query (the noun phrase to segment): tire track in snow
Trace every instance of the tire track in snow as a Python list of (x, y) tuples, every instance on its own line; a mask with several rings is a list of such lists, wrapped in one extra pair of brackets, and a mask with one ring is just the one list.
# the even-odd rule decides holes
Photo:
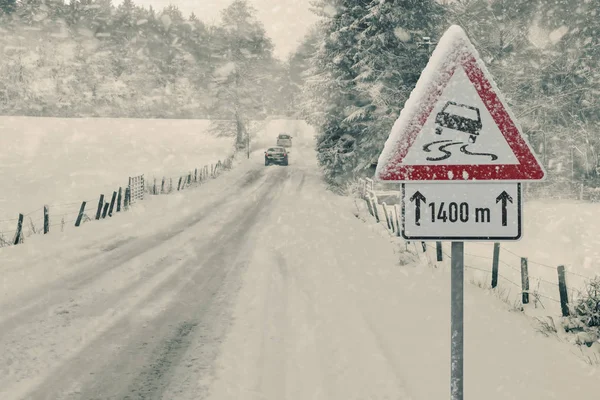
[[(259, 362), (262, 370), (259, 377), (255, 391), (262, 394), (267, 399), (286, 399), (286, 386), (287, 370), (286, 365), (287, 355), (285, 342), (288, 338), (287, 320), (288, 300), (287, 295), (289, 288), (287, 263), (278, 249), (272, 249), (271, 253), (273, 261), (277, 266), (277, 270), (271, 271), (267, 292), (263, 323), (263, 333), (260, 346), (260, 358)], [(278, 325), (282, 321), (286, 322), (284, 326)]]
[[(237, 201), (237, 197), (227, 196), (228, 197), (210, 203), (204, 207), (209, 211), (199, 213), (189, 219), (178, 223), (171, 229), (165, 232), (161, 232), (144, 239), (129, 239), (128, 243), (115, 247), (116, 252), (100, 253), (90, 256), (89, 264), (76, 273), (63, 280), (39, 287), (34, 292), (27, 296), (20, 297), (14, 311), (0, 316), (0, 340), (6, 331), (13, 327), (18, 326), (35, 316), (47, 313), (49, 308), (56, 308), (59, 304), (67, 302), (72, 298), (73, 294), (64, 292), (65, 287), (74, 290), (86, 285), (92, 284), (115, 269), (120, 268), (125, 264), (134, 260), (151, 249), (170, 247), (172, 242), (176, 242), (182, 234), (223, 209), (231, 209), (231, 204)], [(245, 182), (255, 182), (264, 175), (264, 171), (260, 170), (250, 171), (241, 178), (239, 185), (246, 188)], [(7, 303), (7, 308), (16, 304)], [(254, 190), (260, 190), (261, 185)]]
[[(68, 399), (92, 399), (101, 394), (103, 399), (158, 399), (167, 387), (172, 376), (171, 372), (191, 344), (186, 338), (191, 337), (202, 325), (209, 331), (219, 325), (216, 321), (204, 320), (208, 314), (217, 315), (231, 298), (231, 293), (224, 293), (220, 300), (217, 295), (232, 273), (241, 274), (240, 265), (233, 263), (237, 253), (231, 251), (229, 245), (242, 245), (253, 237), (248, 233), (265, 212), (270, 212), (270, 205), (276, 197), (277, 190), (271, 190), (281, 187), (280, 179), (276, 179), (263, 190), (261, 197), (248, 208), (240, 210), (241, 218), (232, 220), (226, 229), (230, 231), (224, 235), (224, 243), (217, 247), (213, 246), (212, 256), (204, 263), (196, 259), (190, 260), (180, 269), (178, 275), (162, 283), (150, 296), (154, 298), (163, 293), (179, 293), (177, 302), (171, 304), (171, 308), (178, 311), (174, 314), (167, 308), (149, 322), (154, 328), (150, 339), (146, 329), (131, 325), (125, 316), (115, 325), (104, 332), (47, 379), (29, 398)], [(89, 378), (88, 363), (98, 354), (110, 354), (113, 345), (127, 338), (127, 343), (118, 351), (119, 359), (103, 360), (101, 367), (95, 370), (93, 378)], [(212, 358), (198, 361), (207, 370), (216, 356), (215, 351)], [(183, 324), (190, 327), (190, 331), (176, 329)], [(75, 390), (65, 392), (64, 388), (75, 387)], [(183, 273), (187, 271), (192, 272), (191, 277)], [(223, 329), (216, 336), (223, 335)], [(200, 269), (198, 263), (205, 267)], [(174, 341), (180, 345), (173, 346)]]

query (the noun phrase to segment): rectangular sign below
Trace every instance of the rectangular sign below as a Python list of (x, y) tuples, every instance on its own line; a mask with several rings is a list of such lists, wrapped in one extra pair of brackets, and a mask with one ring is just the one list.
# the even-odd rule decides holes
[(453, 183), (449, 184), (416, 182), (402, 184), (402, 236), (409, 240), (491, 241), (515, 241), (520, 239), (522, 234), (522, 200), (520, 183)]

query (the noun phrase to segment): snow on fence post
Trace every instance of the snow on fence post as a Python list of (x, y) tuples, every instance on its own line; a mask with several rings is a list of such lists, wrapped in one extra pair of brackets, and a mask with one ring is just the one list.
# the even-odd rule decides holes
[(105, 219), (107, 214), (108, 210), (110, 204), (107, 201), (104, 205), (104, 207), (102, 213), (102, 219)]
[(394, 216), (392, 211), (390, 209), (389, 214), (389, 218), (391, 226), (392, 232), (392, 233), (396, 233), (397, 229), (397, 227), (395, 225), (393, 216)]
[(117, 207), (116, 212), (120, 212), (121, 211), (122, 193), (122, 187), (119, 187), (117, 198)]
[(529, 302), (529, 285), (528, 266), (528, 262), (527, 258), (523, 257), (521, 257), (521, 270), (522, 292), (522, 304), (528, 304)]
[(49, 232), (49, 207), (48, 205), (44, 205), (44, 231), (43, 229), (44, 234), (50, 233)]
[(86, 204), (86, 201), (83, 201), (80, 208), (78, 215), (78, 216), (75, 223), (75, 227), (79, 227), (81, 223), (81, 221), (83, 217)]
[(387, 203), (383, 202), (382, 205), (386, 221), (386, 222), (388, 229), (391, 229), (390, 225), (390, 221), (388, 216), (386, 204)]
[(105, 195), (101, 194), (99, 199), (97, 211), (95, 219), (98, 220), (100, 219), (103, 205), (104, 203), (104, 196)]
[(443, 261), (443, 255), (442, 242), (438, 241), (436, 241), (436, 253), (437, 261), (439, 262)]
[(370, 201), (368, 200), (370, 199), (364, 198), (365, 201), (367, 205), (369, 213), (374, 217), (374, 214), (372, 206)]
[(15, 245), (19, 244), (23, 242), (22, 233), (24, 215), (20, 213), (18, 219), (17, 228), (14, 239), (13, 243)]
[(491, 287), (493, 288), (497, 287), (498, 282), (499, 264), (500, 247), (500, 243), (494, 243), (493, 255), (492, 270), (492, 278)]
[(394, 209), (396, 221), (397, 229), (397, 237), (401, 237), (400, 219), (400, 217), (396, 205), (394, 205)]
[(131, 194), (130, 194), (131, 192), (129, 187), (126, 187), (125, 191), (124, 204), (124, 210), (127, 211), (129, 207), (130, 198)]
[(563, 265), (557, 267), (559, 287), (560, 301), (562, 314), (565, 318), (570, 315), (569, 306), (568, 293), (566, 284), (565, 269)]
[(108, 213), (109, 217), (112, 217), (114, 207), (116, 200), (117, 193), (118, 192), (114, 191), (112, 196)]
[(375, 196), (371, 191), (370, 193), (371, 201), (373, 206), (376, 222), (378, 223), (380, 222), (379, 213), (378, 215), (377, 201)]

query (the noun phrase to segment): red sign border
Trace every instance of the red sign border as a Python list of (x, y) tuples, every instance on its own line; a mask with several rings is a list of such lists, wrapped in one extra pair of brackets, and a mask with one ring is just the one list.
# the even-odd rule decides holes
[[(498, 181), (542, 180), (545, 175), (544, 171), (528, 146), (484, 72), (479, 66), (477, 60), (465, 46), (461, 45), (456, 54), (454, 62), (444, 63), (451, 66), (439, 72), (439, 77), (434, 84), (430, 86), (423, 98), (427, 100), (427, 107), (422, 108), (422, 112), (413, 117), (410, 130), (404, 137), (407, 143), (394, 153), (390, 160), (381, 172), (378, 179), (384, 181)], [(421, 130), (458, 66), (462, 67), (500, 130), (520, 164), (474, 165), (404, 165), (400, 164), (414, 143)]]

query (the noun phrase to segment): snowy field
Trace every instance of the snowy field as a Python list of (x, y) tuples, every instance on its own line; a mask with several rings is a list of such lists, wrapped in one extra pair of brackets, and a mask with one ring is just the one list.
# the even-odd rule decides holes
[(222, 160), (233, 153), (232, 138), (216, 137), (208, 133), (209, 120), (155, 120), (86, 118), (76, 119), (21, 117), (0, 117), (0, 142), (4, 144), (0, 154), (0, 186), (3, 190), (0, 196), (0, 222), (0, 231), (14, 232), (18, 213), (29, 214), (40, 229), (43, 215), (41, 208), (45, 204), (50, 205), (51, 217), (67, 213), (68, 221), (74, 220), (82, 200), (92, 201), (87, 209), (95, 208), (100, 194), (111, 195), (114, 190), (127, 185), (129, 176), (144, 175), (148, 180), (165, 176), (176, 178), (196, 168)]

